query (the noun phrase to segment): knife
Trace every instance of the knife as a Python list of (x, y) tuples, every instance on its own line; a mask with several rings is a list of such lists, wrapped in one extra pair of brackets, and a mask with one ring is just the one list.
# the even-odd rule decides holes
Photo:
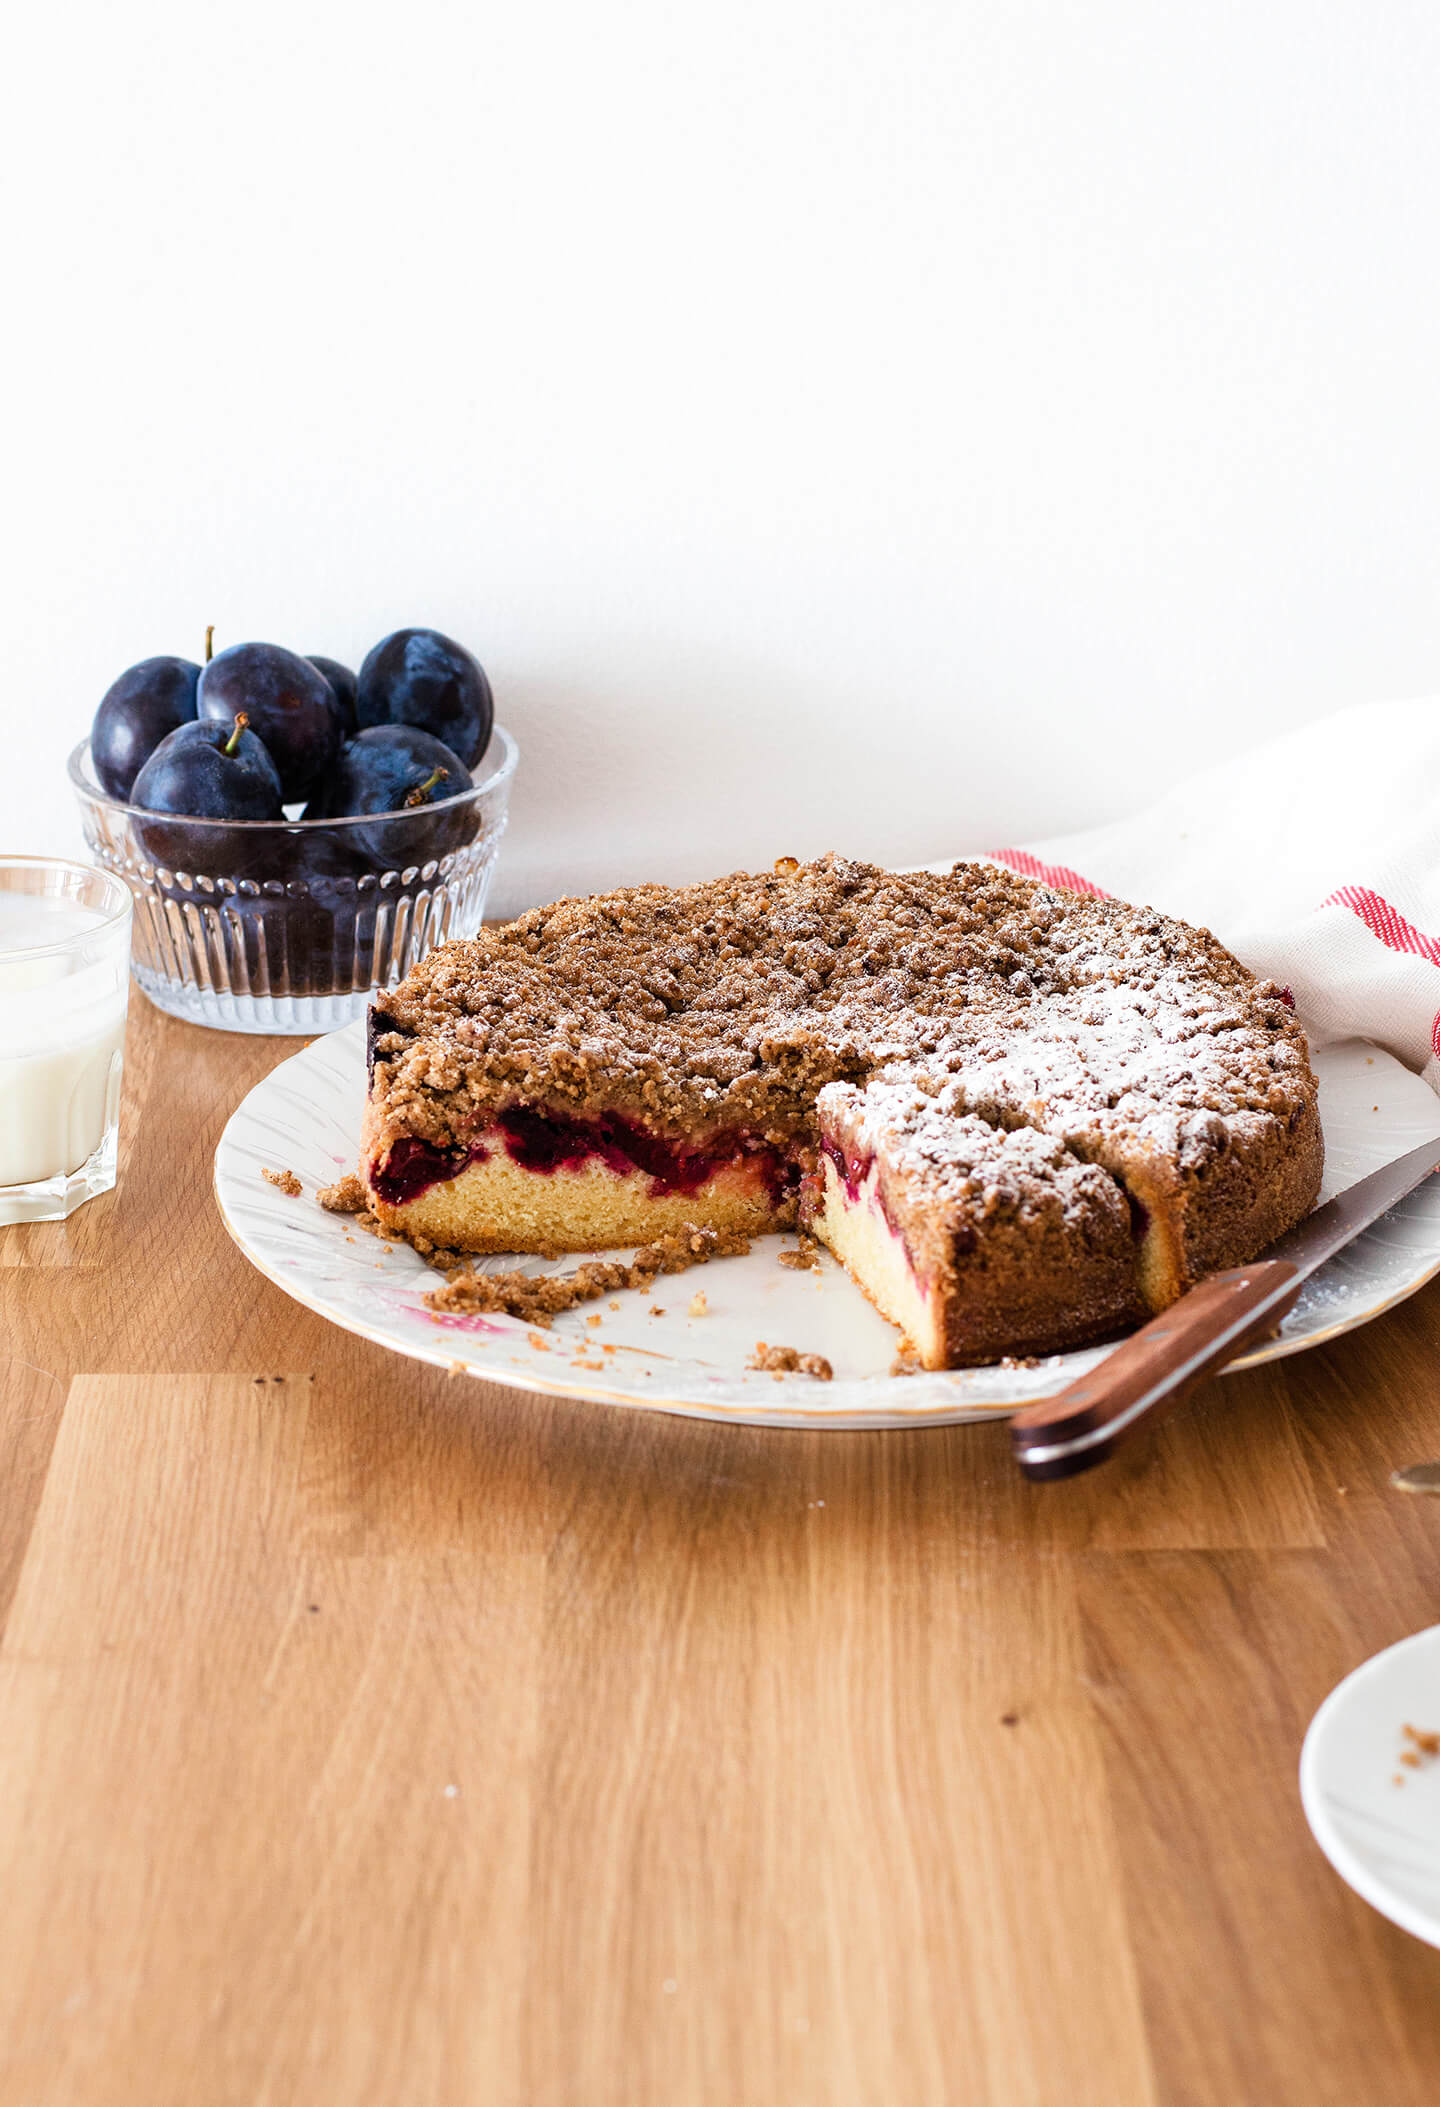
[(1273, 1333), (1295, 1303), (1306, 1278), (1440, 1167), (1440, 1140), (1431, 1140), (1373, 1173), (1316, 1210), (1251, 1265), (1211, 1275), (1117, 1347), (1099, 1366), (1055, 1396), (1021, 1410), (1010, 1422), (1016, 1459), (1026, 1477), (1042, 1480), (1071, 1476), (1103, 1462), (1127, 1435), (1153, 1422), (1190, 1390), (1252, 1344)]

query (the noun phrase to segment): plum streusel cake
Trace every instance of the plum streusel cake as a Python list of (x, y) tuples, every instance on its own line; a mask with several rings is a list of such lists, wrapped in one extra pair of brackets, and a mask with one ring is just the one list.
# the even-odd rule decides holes
[(461, 1251), (551, 1252), (644, 1243), (688, 1223), (748, 1234), (802, 1223), (831, 1247), (932, 1368), (1053, 1350), (1109, 1335), (1166, 1304), (1207, 1270), (1247, 1261), (1310, 1209), (1324, 1154), (1307, 1043), (1280, 990), (1253, 977), (1209, 935), (1146, 909), (1052, 890), (987, 863), (961, 863), (945, 874), (898, 873), (833, 857), (684, 888), (645, 887), (558, 903), (439, 950), (373, 1004), (361, 1174), (375, 1213), (391, 1231)]

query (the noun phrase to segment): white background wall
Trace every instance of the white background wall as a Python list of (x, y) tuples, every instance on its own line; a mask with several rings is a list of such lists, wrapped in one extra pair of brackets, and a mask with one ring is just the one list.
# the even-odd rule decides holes
[(832, 845), (896, 861), (1027, 838), (1118, 812), (1190, 765), (1351, 700), (1440, 689), (1440, 13), (1402, 0), (728, 0), (505, 1), (186, 7), (33, 8), (6, 32), (3, 561), (0, 841), (27, 850), (76, 842), (61, 763), (111, 676), (137, 657), (259, 635), (352, 659), (396, 624), (433, 621), (478, 651), (525, 753), (500, 904), (631, 878), (687, 875)]

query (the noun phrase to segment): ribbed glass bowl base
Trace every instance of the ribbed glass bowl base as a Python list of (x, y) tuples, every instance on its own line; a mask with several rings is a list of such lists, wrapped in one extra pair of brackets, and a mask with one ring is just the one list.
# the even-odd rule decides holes
[[(436, 944), (479, 931), (502, 836), (517, 751), (507, 733), (496, 726), (490, 755), (495, 771), (461, 796), (418, 814), (369, 821), (230, 823), (158, 816), (107, 798), (94, 784), (84, 746), (72, 757), (71, 771), (93, 860), (125, 880), (133, 897), (132, 973), (141, 990), (164, 1012), (195, 1024), (248, 1033), (309, 1036), (335, 1029), (363, 1014), (373, 989), (397, 984)], [(388, 869), (373, 852), (377, 846), (413, 846), (416, 861)]]
[(316, 1036), (340, 1027), (363, 1015), (371, 998), (369, 988), (336, 995), (255, 996), (201, 988), (189, 983), (167, 979), (136, 964), (132, 978), (157, 1009), (184, 1021), (234, 1032), (261, 1035)]

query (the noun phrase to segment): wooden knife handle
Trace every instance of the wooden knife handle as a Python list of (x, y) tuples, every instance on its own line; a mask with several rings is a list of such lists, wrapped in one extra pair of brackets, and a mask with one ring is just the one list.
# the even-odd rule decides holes
[(1028, 1478), (1049, 1479), (1072, 1475), (1101, 1463), (1135, 1428), (1151, 1424), (1186, 1393), (1251, 1344), (1273, 1332), (1298, 1298), (1302, 1281), (1294, 1266), (1282, 1260), (1268, 1260), (1211, 1276), (1117, 1347), (1097, 1368), (1076, 1380), (1057, 1396), (1021, 1410), (1011, 1421), (1013, 1445), (1021, 1469)]

